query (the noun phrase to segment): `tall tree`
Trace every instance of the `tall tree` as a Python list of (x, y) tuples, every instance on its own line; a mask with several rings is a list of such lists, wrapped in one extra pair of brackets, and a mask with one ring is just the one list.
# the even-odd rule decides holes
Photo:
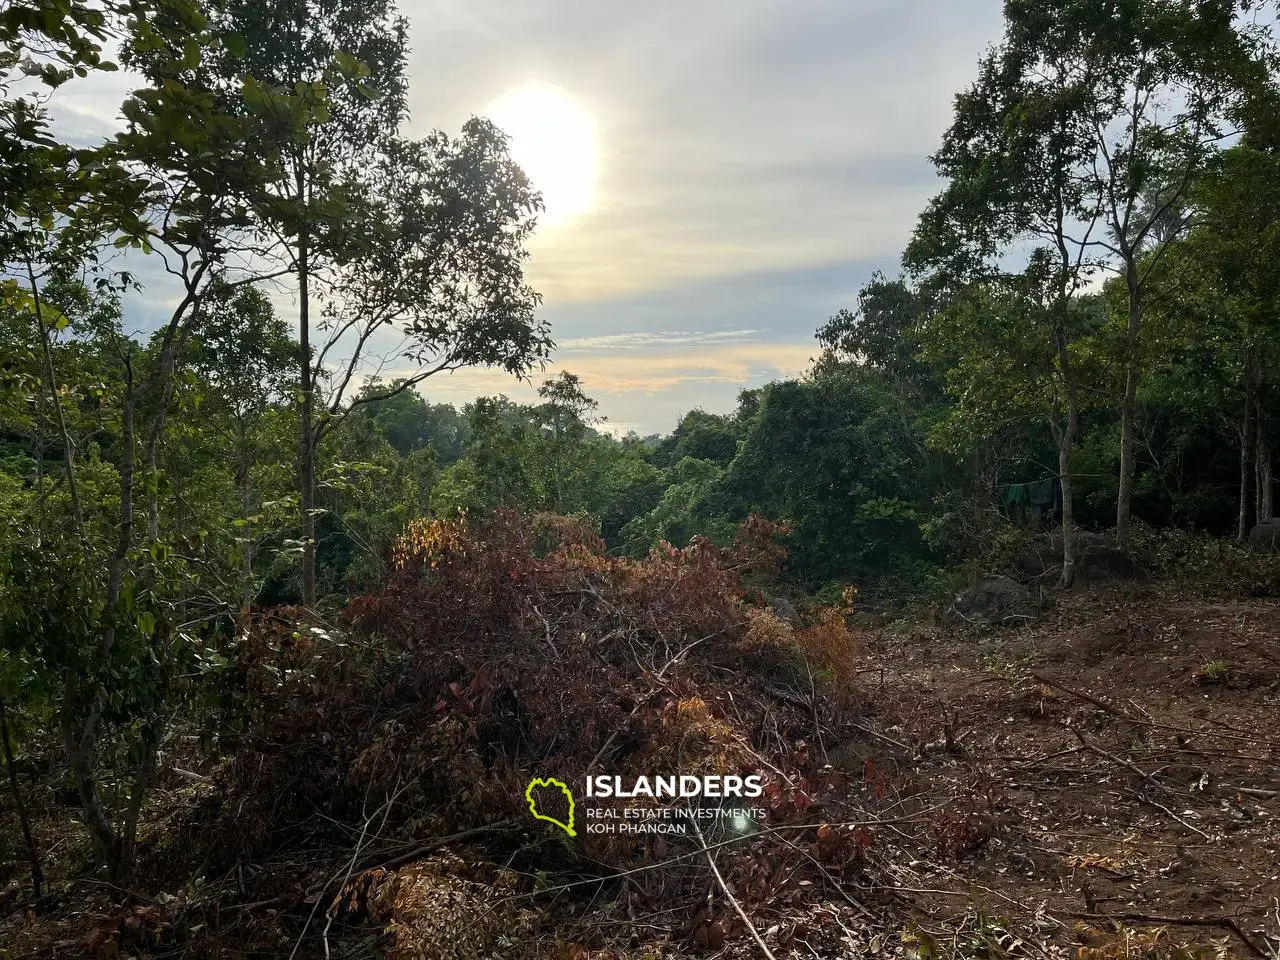
[[(279, 155), (270, 189), (252, 207), (258, 229), (276, 244), (295, 278), (298, 308), (299, 428), (298, 457), (299, 519), (303, 544), (301, 582), (304, 604), (315, 604), (315, 526), (316, 352), (312, 303), (327, 271), (347, 258), (350, 240), (365, 233), (369, 223), (356, 221), (361, 207), (351, 203), (352, 181), (386, 139), (395, 135), (406, 112), (404, 71), (407, 25), (390, 0), (207, 0), (205, 7), (212, 31), (220, 40), (212, 54), (197, 64), (180, 64), (178, 75), (184, 82), (211, 91), (232, 113), (251, 109), (264, 96), (315, 111), (318, 121), (299, 131)], [(159, 59), (151, 49), (142, 49), (136, 59), (155, 81), (174, 76), (172, 51)]]
[[(1006, 36), (981, 62), (978, 81), (956, 99), (956, 118), (934, 163), (951, 184), (925, 214), (907, 257), (917, 270), (947, 264), (952, 275), (980, 276), (1043, 242), (1056, 272), (1060, 369), (1067, 370), (1070, 359), (1063, 339), (1070, 300), (1101, 270), (1119, 271), (1126, 284), (1127, 306), (1123, 336), (1125, 384), (1121, 402), (1121, 472), (1117, 505), (1117, 541), (1127, 544), (1134, 469), (1133, 409), (1141, 373), (1139, 342), (1149, 272), (1164, 248), (1184, 232), (1186, 195), (1226, 134), (1246, 88), (1265, 77), (1256, 36), (1237, 30), (1231, 3), (1193, 3), (1188, 0), (1076, 0), (1050, 5), (1005, 0)], [(1063, 439), (1069, 448), (1076, 432), (1069, 412)]]
[[(209, 40), (204, 20), (190, 3), (110, 3), (83, 12), (78, 4), (37, 10), (26, 4), (6, 8), (0, 26), (6, 49), (2, 70), (11, 69), (14, 50), (31, 49), (68, 65), (41, 75), (51, 87), (101, 64), (98, 47), (132, 29), (132, 47), (158, 50), (153, 63), (171, 81), (136, 91), (121, 107), (128, 127), (99, 147), (72, 149), (48, 137), (42, 114), (6, 102), (4, 114), (30, 122), (5, 139), (4, 150), (20, 154), (19, 175), (5, 184), (6, 214), (0, 251), (6, 274), (17, 272), (23, 282), (6, 282), (5, 297), (28, 317), (35, 334), (43, 392), (56, 420), (63, 462), (62, 479), (71, 495), (71, 522), (61, 531), (41, 531), (21, 543), (15, 568), (30, 562), (30, 550), (49, 552), (50, 560), (20, 577), (14, 596), (28, 598), (6, 608), (5, 632), (49, 641), (41, 661), (59, 680), (58, 726), (98, 856), (120, 874), (130, 867), (140, 807), (166, 715), (154, 675), (134, 685), (110, 681), (157, 662), (172, 645), (164, 619), (174, 586), (160, 571), (156, 499), (148, 495), (147, 551), (140, 551), (135, 509), (144, 470), (155, 480), (155, 454), (167, 426), (177, 359), (196, 325), (208, 286), (238, 254), (255, 254), (240, 238), (247, 224), (245, 204), (258, 195), (279, 145), (296, 131), (299, 115), (264, 97), (247, 110), (231, 114), (208, 92), (171, 79), (198, 61)], [(58, 335), (72, 324), (53, 292), (60, 281), (98, 263), (100, 249), (111, 244), (156, 254), (179, 287), (176, 302), (158, 334), (157, 349), (146, 355), (113, 323), (91, 331), (98, 348), (111, 357), (111, 380), (99, 389), (113, 401), (118, 499), (110, 537), (92, 523), (80, 492), (81, 472), (55, 356)], [(127, 808), (113, 818), (98, 787), (99, 738), (113, 720), (121, 730), (137, 727), (140, 756)], [(42, 592), (55, 599), (60, 593), (82, 604), (73, 612), (34, 598)], [(37, 630), (31, 624), (42, 609), (52, 622)], [(98, 284), (110, 288), (114, 279), (99, 274)]]
[(1273, 401), (1280, 384), (1275, 365), (1280, 357), (1280, 154), (1256, 137), (1247, 136), (1242, 144), (1224, 152), (1198, 184), (1192, 198), (1197, 226), (1175, 250), (1158, 278), (1168, 289), (1162, 317), (1185, 341), (1211, 347), (1213, 352), (1203, 372), (1224, 374), (1218, 382), (1222, 399), (1232, 398), (1237, 405), (1233, 417), (1240, 455), (1237, 538), (1242, 543), (1251, 529), (1251, 517), (1259, 521), (1275, 516), (1274, 437)]
[[(364, 210), (365, 236), (349, 248), (349, 260), (331, 269), (322, 298), (324, 339), (313, 359), (313, 376), (326, 382), (314, 415), (309, 447), (313, 453), (325, 436), (361, 407), (389, 400), (437, 375), (471, 366), (495, 367), (522, 377), (547, 358), (552, 346), (547, 323), (536, 315), (539, 296), (525, 281), (523, 267), (540, 200), (523, 171), (509, 158), (506, 136), (486, 120), (472, 118), (455, 138), (438, 131), (421, 140), (386, 140), (359, 181), (359, 202)], [(357, 389), (380, 374), (387, 364), (407, 361), (411, 369), (383, 389)]]
[[(390, 0), (212, 0), (209, 15), (224, 54), (195, 77), (234, 102), (236, 79), (246, 71), (265, 89), (316, 105), (323, 115), (281, 155), (271, 198), (253, 208), (261, 230), (277, 241), (297, 280), (299, 339), (299, 504), (302, 545), (301, 586), (304, 605), (316, 603), (316, 453), (319, 443), (352, 409), (379, 397), (358, 389), (392, 357), (410, 360), (416, 369), (382, 396), (410, 388), (431, 375), (471, 364), (496, 365), (519, 375), (546, 356), (551, 340), (532, 314), (538, 298), (523, 281), (524, 246), (540, 203), (524, 175), (508, 156), (505, 137), (486, 121), (471, 120), (456, 139), (437, 132), (417, 142), (397, 137), (405, 113), (406, 23)], [(399, 347), (385, 342), (399, 332)]]
[(262, 498), (254, 483), (255, 466), (270, 459), (263, 427), (271, 406), (291, 401), (297, 387), (296, 344), (287, 324), (277, 316), (269, 299), (258, 288), (248, 285), (237, 288), (222, 282), (212, 287), (203, 300), (201, 326), (188, 346), (185, 360), (198, 380), (198, 402), (204, 432), (215, 434), (234, 478), (240, 509), (237, 540), (240, 552), (240, 603), (242, 616), (246, 615), (255, 594), (253, 524)]
[[(1056, 440), (1063, 497), (1063, 585), (1071, 585), (1075, 564), (1071, 457), (1079, 436), (1081, 385), (1072, 352), (1071, 305), (1100, 264), (1093, 243), (1097, 197), (1085, 172), (1093, 133), (1075, 114), (1079, 95), (1078, 65), (1063, 55), (1027, 63), (1017, 43), (1016, 21), (1011, 20), (1004, 45), (990, 51), (981, 63), (977, 82), (956, 98), (955, 119), (932, 162), (949, 182), (923, 213), (903, 259), (908, 271), (924, 282), (924, 294), (940, 317), (955, 321), (991, 305), (999, 314), (1023, 313), (1032, 321), (1013, 338), (991, 337), (989, 361), (1008, 375), (1024, 368), (1031, 377), (1049, 376), (1052, 390), (1038, 393), (1057, 415), (1050, 418)], [(1029, 366), (1006, 367), (1004, 361), (1041, 348), (1028, 344), (1027, 336), (1043, 338), (1042, 361)], [(1031, 246), (1027, 270), (1009, 269), (1010, 251)], [(995, 390), (1011, 387), (1009, 375), (985, 384)], [(1006, 2), (1006, 17), (1021, 15), (1022, 4)], [(965, 335), (983, 336), (979, 326)], [(1007, 399), (1025, 398), (1015, 390)]]
[(565, 512), (568, 499), (567, 483), (575, 468), (578, 453), (590, 426), (602, 421), (595, 413), (599, 403), (584, 392), (580, 376), (563, 370), (557, 377), (545, 381), (538, 389), (538, 395), (544, 402), (534, 410), (540, 425), (548, 434), (546, 446), (551, 509), (556, 512)]

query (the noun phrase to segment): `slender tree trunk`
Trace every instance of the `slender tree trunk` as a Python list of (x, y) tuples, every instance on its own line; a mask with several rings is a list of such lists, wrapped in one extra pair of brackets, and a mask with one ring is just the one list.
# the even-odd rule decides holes
[(158, 491), (159, 475), (157, 467), (156, 453), (153, 448), (148, 454), (148, 460), (146, 465), (147, 475), (147, 495), (148, 501), (147, 530), (148, 542), (154, 543), (158, 541)]
[(1253, 420), (1254, 405), (1253, 364), (1251, 351), (1246, 351), (1244, 378), (1244, 406), (1241, 424), (1239, 507), (1237, 534), (1237, 543), (1242, 545), (1246, 542), (1250, 529), (1249, 521), (1250, 493), (1250, 477), (1254, 460), (1254, 451), (1253, 446), (1255, 435)]
[(1125, 388), (1121, 406), (1121, 434), (1120, 471), (1116, 518), (1116, 547), (1126, 551), (1129, 547), (1132, 492), (1136, 470), (1135, 457), (1135, 432), (1136, 398), (1140, 375), (1138, 343), (1142, 312), (1136, 262), (1130, 256), (1126, 264), (1126, 278), (1129, 294), (1129, 312), (1126, 333), (1126, 353)]
[(1274, 518), (1274, 487), (1272, 457), (1263, 401), (1260, 396), (1255, 403), (1257, 483), (1258, 499), (1256, 519), (1259, 522)]
[(1074, 582), (1075, 554), (1075, 539), (1073, 497), (1073, 480), (1071, 474), (1070, 457), (1074, 444), (1074, 434), (1078, 428), (1071, 422), (1077, 418), (1072, 413), (1069, 417), (1069, 424), (1059, 444), (1059, 469), (1062, 499), (1063, 566), (1060, 583), (1063, 588), (1070, 588)]
[[(303, 605), (314, 608), (317, 600), (314, 480), (315, 454), (313, 425), (314, 413), (314, 390), (309, 331), (309, 257), (308, 240), (304, 230), (299, 236), (298, 251), (301, 398), (299, 445), (299, 495), (302, 545), (301, 590)], [(299, 191), (301, 196), (302, 177), (299, 173)]]
[[(102, 865), (110, 865), (118, 859), (118, 841), (97, 786), (93, 771), (92, 752), (92, 740), (84, 741), (72, 718), (64, 712), (61, 725), (64, 747), (81, 802), (82, 808), (98, 862)], [(65, 692), (66, 696), (74, 696), (75, 685), (68, 680)]]
[[(317, 596), (315, 510), (315, 456), (316, 436), (314, 428), (314, 374), (310, 341), (309, 296), (310, 268), (310, 239), (305, 221), (299, 231), (297, 245), (297, 267), (299, 294), (299, 338), (301, 402), (299, 437), (299, 501), (302, 545), (301, 582), (302, 603), (309, 608), (315, 607)], [(305, 148), (303, 154), (295, 158), (294, 176), (297, 201), (305, 205), (309, 198)]]
[[(1060, 584), (1064, 589), (1073, 586), (1076, 561), (1073, 494), (1074, 487), (1070, 459), (1078, 437), (1079, 425), (1079, 398), (1069, 346), (1069, 333), (1068, 324), (1070, 305), (1068, 291), (1065, 285), (1061, 290), (1056, 308), (1058, 316), (1054, 337), (1066, 406), (1066, 423), (1057, 433), (1059, 452), (1059, 479), (1063, 501), (1062, 512), (1063, 562)], [(1070, 263), (1063, 250), (1063, 263)]]
[(33, 897), (40, 898), (44, 884), (44, 877), (40, 852), (31, 829), (17, 774), (4, 700), (0, 697), (0, 737), (9, 780), (9, 784), (30, 864), (33, 887)]
[(208, 268), (201, 266), (187, 285), (187, 296), (177, 309), (175, 316), (179, 321), (185, 311), (190, 310), (190, 320), (185, 328), (179, 326), (174, 335), (168, 339), (143, 387), (145, 393), (155, 405), (153, 414), (143, 439), (143, 459), (147, 477), (147, 532), (149, 541), (153, 543), (158, 540), (158, 446), (167, 422), (167, 415), (172, 398), (175, 372), (178, 358), (182, 353), (193, 330), (197, 329), (204, 293), (198, 287)]
[(44, 447), (43, 434), (37, 425), (33, 443), (33, 457), (36, 462), (36, 483), (38, 514), (38, 529), (44, 532), (46, 519), (46, 503), (44, 460)]
[(251, 514), (251, 484), (249, 464), (242, 460), (237, 469), (237, 476), (242, 512), (242, 517), (245, 521), (242, 557), (241, 586), (241, 614), (242, 628), (248, 621), (250, 608), (253, 598), (253, 546), (247, 521)]
[(83, 537), (83, 516), (75, 468), (75, 447), (68, 429), (58, 390), (56, 374), (53, 362), (48, 328), (44, 321), (42, 302), (39, 288), (32, 265), (27, 262), (27, 273), (35, 311), (34, 321), (40, 336), (45, 377), (62, 442), (67, 480), (73, 515), (78, 533)]
[[(119, 838), (112, 826), (97, 786), (93, 768), (93, 749), (99, 722), (106, 705), (105, 690), (98, 688), (82, 724), (77, 724), (74, 717), (82, 676), (68, 669), (63, 681), (64, 690), (61, 725), (64, 746), (99, 863), (113, 866), (119, 862), (120, 852)], [(114, 612), (122, 594), (125, 568), (133, 535), (134, 519), (133, 500), (136, 470), (135, 385), (130, 356), (123, 356), (125, 375), (125, 393), (121, 416), (120, 517), (116, 545), (109, 567), (105, 609)], [(115, 628), (109, 625), (103, 631), (98, 653), (100, 669), (106, 667), (115, 639)]]
[(135, 863), (139, 820), (145, 794), (150, 785), (155, 766), (159, 733), (154, 724), (145, 724), (142, 730), (143, 753), (131, 790), (120, 838), (120, 856), (112, 868), (117, 882), (129, 879)]

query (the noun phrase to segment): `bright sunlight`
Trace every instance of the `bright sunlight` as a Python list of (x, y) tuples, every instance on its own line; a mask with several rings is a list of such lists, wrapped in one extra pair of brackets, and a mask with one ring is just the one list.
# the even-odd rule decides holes
[(539, 85), (519, 88), (503, 94), (489, 106), (485, 114), (511, 137), (511, 153), (543, 196), (545, 211), (540, 218), (540, 226), (544, 228), (560, 225), (587, 211), (593, 203), (599, 159), (596, 125), (589, 113), (572, 97), (554, 87)]

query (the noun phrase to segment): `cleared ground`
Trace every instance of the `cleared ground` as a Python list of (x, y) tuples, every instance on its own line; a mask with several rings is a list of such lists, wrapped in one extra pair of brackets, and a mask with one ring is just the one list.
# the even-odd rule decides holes
[(987, 925), (1024, 941), (1018, 952), (1040, 945), (1097, 949), (1100, 956), (1174, 955), (1172, 944), (1220, 944), (1229, 955), (1276, 955), (1280, 885), (1280, 607), (1273, 600), (1205, 601), (1157, 587), (1060, 597), (1045, 619), (1030, 627), (964, 638), (916, 629), (879, 631), (870, 640), (864, 681), (877, 687), (884, 712), (871, 728), (903, 744), (930, 744), (923, 754), (877, 738), (842, 748), (832, 763), (863, 774), (863, 788), (900, 797), (901, 809), (912, 813), (939, 807), (953, 812), (953, 834), (940, 836), (940, 857), (903, 862), (889, 847), (877, 854), (924, 927), (942, 940), (954, 940), (954, 930), (981, 928), (975, 905), (988, 915)]

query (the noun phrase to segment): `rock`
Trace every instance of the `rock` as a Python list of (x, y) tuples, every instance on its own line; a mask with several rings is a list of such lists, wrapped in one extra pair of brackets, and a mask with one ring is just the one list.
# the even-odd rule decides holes
[(1249, 549), (1255, 552), (1268, 553), (1280, 552), (1280, 518), (1269, 518), (1261, 521), (1253, 527), (1249, 534), (1247, 542)]
[[(1116, 547), (1110, 536), (1077, 529), (1074, 542), (1075, 562), (1075, 585), (1079, 586), (1121, 581), (1146, 581), (1150, 574), (1125, 551)], [(1051, 535), (1037, 538), (1016, 560), (1017, 577), (1024, 583), (1053, 583), (1059, 579), (1062, 571), (1062, 537), (1060, 529)]]
[(798, 624), (801, 618), (796, 608), (792, 602), (785, 597), (780, 596), (772, 599), (771, 604), (772, 610), (775, 616), (784, 621), (793, 624)]
[(945, 626), (989, 626), (1009, 622), (1031, 620), (1036, 616), (1036, 608), (1030, 593), (1024, 586), (1011, 578), (1001, 576), (986, 578), (977, 585), (959, 594), (944, 612), (942, 618)]

